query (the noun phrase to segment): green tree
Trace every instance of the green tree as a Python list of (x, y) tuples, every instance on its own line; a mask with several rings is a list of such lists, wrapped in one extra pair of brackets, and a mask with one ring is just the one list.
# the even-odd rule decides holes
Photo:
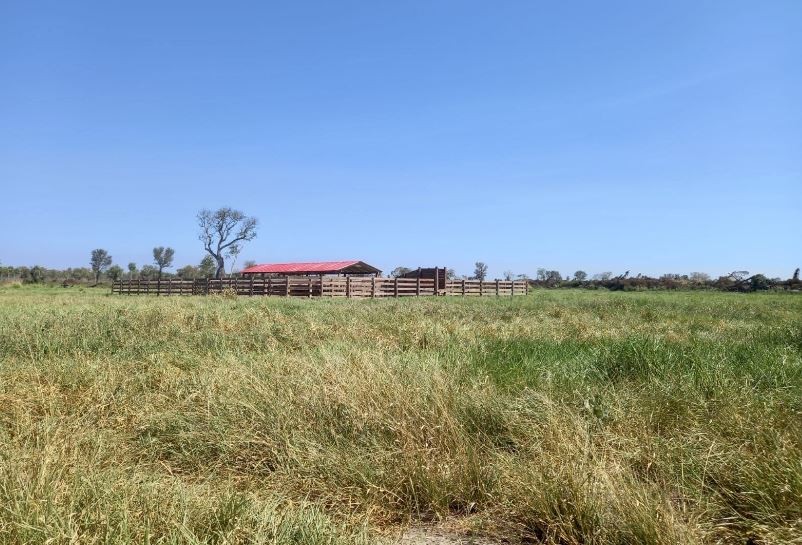
[(153, 256), (154, 262), (158, 269), (158, 279), (161, 279), (162, 275), (163, 269), (172, 267), (174, 255), (174, 250), (169, 247), (153, 247)]
[(198, 267), (198, 277), (209, 278), (215, 275), (216, 267), (215, 261), (210, 255), (206, 255), (201, 261)]
[(581, 283), (586, 281), (588, 276), (587, 272), (586, 272), (582, 270), (577, 270), (574, 274), (575, 280)]
[(481, 281), (486, 279), (487, 275), (488, 267), (484, 262), (476, 262), (474, 272), (473, 278)]
[(402, 266), (398, 266), (392, 270), (390, 274), (392, 278), (397, 278), (412, 271), (410, 268)]
[(98, 284), (101, 275), (112, 263), (112, 256), (104, 249), (96, 249), (92, 251), (90, 263), (95, 279), (95, 284)]
[(135, 278), (138, 272), (136, 263), (132, 262), (130, 262), (127, 266), (130, 280), (131, 279)]
[(143, 279), (156, 279), (159, 273), (157, 268), (151, 265), (146, 265), (141, 268), (139, 275)]
[(32, 283), (41, 283), (45, 280), (46, 268), (36, 265), (31, 268), (28, 272), (28, 280)]
[(753, 291), (761, 291), (770, 289), (772, 286), (772, 282), (766, 277), (762, 274), (756, 274), (748, 279), (750, 289)]
[(199, 272), (197, 267), (191, 265), (187, 265), (175, 271), (178, 277), (184, 279), (191, 279), (200, 276)]
[(117, 265), (113, 265), (108, 269), (107, 274), (112, 281), (116, 282), (122, 277), (123, 273), (123, 269)]

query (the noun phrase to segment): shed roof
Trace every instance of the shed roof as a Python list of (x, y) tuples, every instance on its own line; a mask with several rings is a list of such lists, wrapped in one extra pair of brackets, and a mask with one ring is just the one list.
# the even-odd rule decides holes
[(240, 274), (258, 274), (262, 273), (291, 275), (292, 274), (332, 274), (339, 273), (362, 274), (377, 274), (382, 271), (361, 261), (355, 260), (349, 260), (347, 261), (311, 262), (260, 264), (244, 269)]

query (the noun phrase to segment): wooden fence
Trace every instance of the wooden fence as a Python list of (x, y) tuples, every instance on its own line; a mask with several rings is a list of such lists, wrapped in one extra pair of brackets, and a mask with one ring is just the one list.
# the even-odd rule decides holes
[(528, 283), (524, 280), (509, 281), (449, 280), (437, 290), (434, 279), (423, 279), (356, 277), (272, 277), (264, 278), (252, 276), (220, 279), (178, 279), (146, 280), (140, 279), (115, 281), (112, 285), (112, 293), (126, 295), (155, 295), (166, 296), (189, 295), (205, 295), (217, 293), (234, 293), (247, 296), (323, 297), (394, 297), (442, 295), (447, 296), (510, 296), (525, 295), (528, 291)]

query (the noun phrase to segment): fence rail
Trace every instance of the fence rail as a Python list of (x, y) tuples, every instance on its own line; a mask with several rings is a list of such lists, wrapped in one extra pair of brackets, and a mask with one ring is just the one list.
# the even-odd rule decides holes
[(361, 298), (423, 296), (510, 296), (525, 295), (528, 291), (528, 283), (524, 280), (508, 281), (448, 280), (437, 289), (434, 279), (408, 278), (336, 277), (253, 277), (218, 279), (176, 279), (148, 280), (140, 279), (119, 280), (112, 283), (112, 293), (124, 295), (156, 295), (160, 296), (203, 295), (218, 293), (233, 293), (246, 296), (327, 297)]

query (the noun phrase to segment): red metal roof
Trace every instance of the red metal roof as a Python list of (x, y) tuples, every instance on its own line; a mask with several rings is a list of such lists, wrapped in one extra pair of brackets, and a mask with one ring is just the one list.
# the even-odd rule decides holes
[(314, 262), (294, 263), (261, 264), (246, 268), (240, 273), (245, 274), (272, 273), (277, 274), (320, 274), (346, 272), (365, 273), (380, 272), (379, 270), (358, 260), (350, 260), (348, 261)]

